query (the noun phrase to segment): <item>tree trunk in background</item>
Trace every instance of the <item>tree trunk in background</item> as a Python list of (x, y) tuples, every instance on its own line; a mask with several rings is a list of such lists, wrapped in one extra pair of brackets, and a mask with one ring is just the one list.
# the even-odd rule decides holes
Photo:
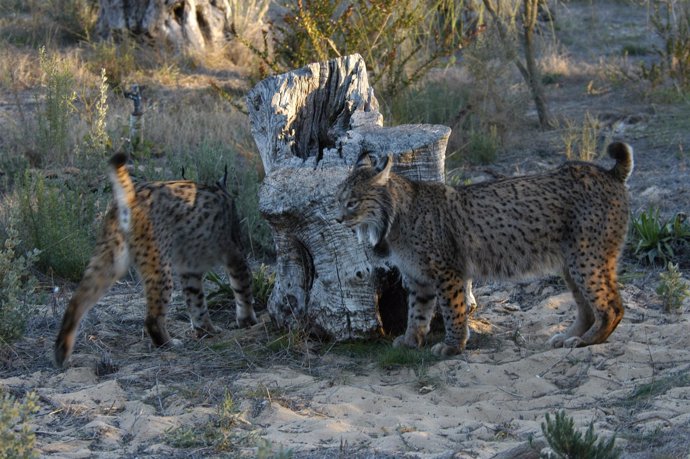
[(228, 0), (144, 0), (138, 1), (116, 0), (100, 0), (99, 18), (97, 24), (97, 35), (103, 39), (120, 37), (130, 34), (136, 37), (149, 39), (159, 44), (171, 45), (178, 49), (197, 51), (209, 50), (222, 43), (230, 29), (230, 8)]
[(247, 101), (252, 132), (262, 159), (266, 175), (260, 191), (260, 210), (273, 230), (277, 256), (275, 286), (268, 304), (269, 312), (278, 325), (303, 328), (339, 340), (370, 336), (383, 329), (397, 333), (404, 329), (406, 317), (406, 296), (396, 276), (385, 272), (365, 246), (358, 243), (353, 233), (335, 221), (335, 193), (363, 150), (377, 156), (393, 154), (394, 171), (415, 180), (444, 181), (445, 150), (450, 131), (449, 127), (434, 125), (407, 125), (384, 128), (377, 101), (368, 83), (365, 64), (358, 54), (325, 62), (312, 64), (297, 70), (263, 80), (249, 92)]

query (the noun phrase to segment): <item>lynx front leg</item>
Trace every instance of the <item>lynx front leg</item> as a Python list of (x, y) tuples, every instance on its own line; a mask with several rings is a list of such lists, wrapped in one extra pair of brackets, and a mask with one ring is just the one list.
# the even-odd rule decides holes
[(422, 346), (430, 328), (430, 324), (434, 310), (436, 295), (433, 285), (403, 278), (404, 285), (408, 291), (408, 313), (407, 326), (405, 334), (400, 336), (395, 339), (393, 345), (396, 347), (404, 346), (412, 348), (417, 348)]
[(193, 327), (199, 337), (210, 334), (216, 334), (221, 331), (213, 325), (208, 312), (203, 285), (203, 273), (184, 273), (180, 275), (180, 280)]
[(435, 355), (444, 356), (449, 356), (457, 354), (463, 351), (469, 337), (468, 314), (467, 299), (471, 297), (473, 299), (470, 292), (465, 291), (467, 284), (459, 277), (454, 273), (445, 273), (440, 279), (438, 286), (438, 295), (445, 328), (445, 336), (444, 341), (433, 346), (432, 351)]

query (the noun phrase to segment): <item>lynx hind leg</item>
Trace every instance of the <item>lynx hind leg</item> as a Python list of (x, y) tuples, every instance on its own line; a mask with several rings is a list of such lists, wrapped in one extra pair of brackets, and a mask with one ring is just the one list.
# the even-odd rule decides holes
[(464, 350), (469, 337), (468, 300), (471, 296), (471, 292), (466, 292), (467, 283), (454, 273), (447, 273), (441, 276), (441, 281), (438, 286), (440, 306), (444, 322), (445, 330), (445, 336), (444, 341), (433, 346), (432, 351), (435, 355), (444, 356), (450, 356), (460, 353)]
[(615, 257), (608, 263), (602, 262), (603, 269), (596, 269), (589, 273), (582, 273), (576, 272), (571, 268), (569, 275), (572, 285), (565, 278), (572, 290), (578, 306), (578, 316), (573, 324), (565, 333), (556, 335), (549, 340), (553, 347), (574, 347), (591, 345), (605, 342), (621, 320), (624, 314), (623, 304), (617, 286)]
[(203, 286), (203, 274), (199, 273), (184, 273), (180, 275), (183, 292), (190, 315), (192, 325), (196, 332), (198, 337), (201, 337), (208, 334), (216, 334), (221, 331), (212, 324), (208, 311)]
[(117, 222), (112, 218), (106, 221), (106, 226), (83, 276), (64, 313), (60, 330), (57, 336), (54, 349), (55, 364), (59, 367), (63, 367), (69, 358), (73, 350), (77, 331), (84, 314), (90, 310), (113, 284), (117, 280), (124, 275), (129, 265), (128, 256), (128, 251), (124, 236), (117, 228)]
[(549, 340), (549, 344), (553, 347), (563, 347), (565, 342), (574, 338), (578, 338), (584, 334), (595, 322), (594, 315), (589, 302), (582, 294), (578, 284), (574, 281), (567, 268), (563, 269), (563, 278), (566, 283), (574, 298), (577, 308), (577, 313), (575, 321), (570, 325), (566, 331), (556, 334)]
[(147, 315), (145, 321), (145, 327), (151, 339), (155, 346), (160, 347), (166, 345), (172, 345), (177, 346), (182, 343), (178, 340), (172, 340), (167, 330), (166, 323), (166, 317), (169, 304), (171, 299), (173, 286), (173, 278), (170, 264), (161, 262), (159, 257), (155, 255), (150, 255), (149, 258), (138, 264), (140, 273), (144, 281), (144, 285), (147, 304)]
[(244, 328), (258, 323), (254, 309), (254, 302), (252, 288), (252, 274), (243, 255), (238, 250), (231, 250), (226, 263), (226, 268), (235, 298), (236, 308), (236, 319), (238, 326)]
[(418, 348), (423, 345), (430, 328), (430, 323), (433, 317), (434, 309), (436, 302), (436, 292), (434, 287), (430, 284), (410, 280), (403, 278), (404, 284), (408, 292), (408, 312), (407, 325), (405, 334), (397, 337), (392, 344), (396, 347), (403, 347)]

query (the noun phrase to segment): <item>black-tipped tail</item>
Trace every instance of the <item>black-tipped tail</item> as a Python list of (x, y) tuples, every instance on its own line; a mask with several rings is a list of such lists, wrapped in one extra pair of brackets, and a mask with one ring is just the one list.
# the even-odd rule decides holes
[(112, 167), (117, 168), (121, 167), (125, 165), (128, 159), (128, 155), (125, 153), (121, 152), (115, 154), (111, 157), (109, 162)]
[(631, 174), (634, 165), (633, 154), (633, 150), (631, 146), (622, 142), (616, 142), (609, 144), (607, 149), (610, 157), (616, 160), (616, 163), (610, 171), (613, 176), (621, 182), (625, 182)]

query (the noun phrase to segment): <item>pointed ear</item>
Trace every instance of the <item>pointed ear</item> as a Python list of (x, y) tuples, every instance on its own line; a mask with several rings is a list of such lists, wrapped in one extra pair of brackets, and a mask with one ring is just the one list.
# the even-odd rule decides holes
[(382, 186), (386, 184), (390, 177), (390, 173), (392, 168), (393, 162), (391, 155), (387, 155), (377, 166), (376, 170), (380, 172), (374, 177), (374, 185)]
[(367, 167), (372, 167), (372, 161), (370, 155), (368, 151), (364, 150), (360, 154), (356, 162), (355, 169), (357, 169)]

